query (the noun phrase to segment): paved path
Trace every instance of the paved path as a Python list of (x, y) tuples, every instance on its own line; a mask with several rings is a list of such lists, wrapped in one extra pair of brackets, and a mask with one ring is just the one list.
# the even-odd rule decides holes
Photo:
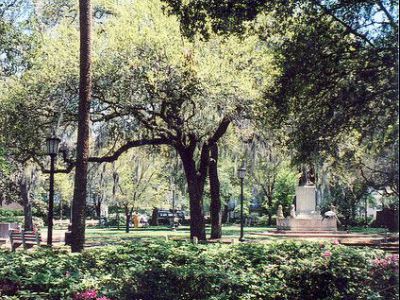
[(260, 233), (251, 233), (251, 235), (264, 236), (267, 238), (291, 239), (306, 240), (326, 240), (335, 241), (335, 240), (344, 245), (358, 247), (367, 247), (378, 248), (393, 253), (399, 253), (399, 233), (379, 234), (355, 233), (350, 233), (342, 231), (291, 231), (271, 230)]

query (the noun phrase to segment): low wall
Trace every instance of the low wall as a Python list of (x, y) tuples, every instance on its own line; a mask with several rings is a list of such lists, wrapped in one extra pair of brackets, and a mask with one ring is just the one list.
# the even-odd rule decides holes
[(337, 222), (336, 218), (324, 218), (320, 217), (304, 218), (296, 218), (288, 217), (284, 219), (277, 220), (277, 228), (281, 230), (307, 231), (337, 231)]

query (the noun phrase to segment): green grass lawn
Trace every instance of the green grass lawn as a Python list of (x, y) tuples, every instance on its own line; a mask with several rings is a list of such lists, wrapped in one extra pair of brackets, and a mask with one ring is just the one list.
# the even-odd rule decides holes
[[(167, 236), (170, 239), (189, 239), (190, 235), (189, 226), (181, 226), (174, 231), (170, 228), (166, 226), (161, 226), (145, 228), (131, 228), (129, 233), (126, 233), (124, 228), (121, 226), (119, 230), (116, 228), (102, 228), (90, 227), (86, 229), (86, 243), (110, 243), (123, 240), (142, 239), (166, 239)], [(240, 234), (240, 226), (228, 225), (230, 226), (223, 226), (223, 238), (238, 238)], [(263, 232), (273, 228), (271, 227), (245, 227), (244, 229), (245, 235), (250, 239), (259, 237), (249, 234), (255, 232)], [(206, 226), (206, 231), (208, 236), (209, 236), (211, 228)]]
[[(86, 229), (86, 244), (99, 245), (113, 244), (122, 241), (164, 239), (177, 239), (188, 240), (190, 237), (190, 230), (189, 226), (179, 226), (174, 232), (169, 226), (160, 226), (144, 228), (131, 228), (129, 233), (126, 233), (123, 225), (118, 229), (115, 227), (92, 227), (88, 226)], [(261, 233), (275, 228), (273, 227), (244, 227), (245, 239), (250, 240), (265, 241), (265, 242), (283, 238), (268, 236), (256, 235), (253, 233)], [(238, 239), (240, 234), (240, 227), (237, 223), (236, 225), (224, 225), (222, 229), (222, 238), (225, 240)], [(381, 228), (352, 227), (349, 232), (357, 233), (378, 234), (382, 234), (385, 230)], [(206, 228), (207, 237), (209, 237), (211, 229), (209, 225)], [(64, 232), (67, 228), (59, 228), (60, 231)]]
[(384, 228), (378, 228), (366, 227), (368, 228), (362, 227), (352, 227), (348, 230), (351, 232), (356, 233), (362, 233), (375, 234), (379, 234), (386, 233), (384, 232), (388, 230)]

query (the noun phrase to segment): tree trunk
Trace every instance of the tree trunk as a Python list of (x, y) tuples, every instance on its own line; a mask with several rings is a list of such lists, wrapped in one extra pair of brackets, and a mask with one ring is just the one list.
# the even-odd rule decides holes
[(356, 201), (352, 199), (351, 202), (351, 222), (353, 226), (356, 222)]
[(117, 230), (120, 230), (120, 216), (119, 207), (117, 207), (116, 219), (117, 225)]
[(126, 215), (126, 223), (125, 232), (128, 233), (129, 233), (130, 229), (130, 217), (129, 213), (127, 214)]
[(22, 200), (23, 204), (24, 218), (24, 230), (32, 231), (33, 230), (32, 211), (32, 205), (31, 200), (29, 196), (29, 192), (27, 182), (24, 174), (22, 174), (22, 175), (19, 182), (19, 187)]
[(268, 225), (271, 226), (272, 224), (272, 193), (271, 195), (267, 195), (268, 212)]
[(130, 220), (131, 216), (129, 212), (129, 209), (127, 208), (125, 208), (126, 224), (125, 230), (127, 234), (128, 233), (129, 233), (130, 228), (129, 224), (130, 226)]
[(218, 163), (218, 146), (215, 142), (214, 144), (210, 146), (210, 154), (209, 173), (210, 193), (211, 199), (210, 206), (211, 228), (211, 239), (217, 239), (221, 238), (222, 234), (222, 223), (221, 225), (222, 219), (221, 209), (220, 192), (220, 184), (218, 176), (218, 171), (217, 167)]
[(63, 218), (63, 206), (62, 199), (60, 196), (60, 222)]
[(225, 203), (223, 212), (222, 217), (222, 223), (227, 223), (228, 221), (228, 217), (229, 209), (228, 204), (227, 206)]
[(85, 209), (87, 190), (87, 175), (89, 151), (89, 115), (91, 92), (91, 23), (92, 9), (90, 0), (79, 0), (80, 24), (80, 74), (79, 97), (78, 135), (77, 140), (77, 151), (73, 203), (72, 229), (71, 236), (71, 248), (72, 252), (82, 252), (85, 238)]
[(95, 208), (96, 216), (100, 221), (101, 218), (101, 206), (102, 200), (99, 198), (102, 197), (95, 194), (94, 198), (93, 201), (94, 199), (94, 204)]
[(158, 208), (154, 207), (152, 212), (152, 216), (150, 224), (152, 226), (158, 226)]
[(180, 150), (179, 153), (182, 160), (183, 165), (187, 181), (189, 195), (190, 213), (190, 236), (192, 240), (195, 236), (200, 240), (206, 240), (205, 226), (203, 206), (203, 201), (204, 181), (200, 179), (197, 173), (194, 159), (193, 158), (193, 152), (188, 150)]
[(101, 207), (102, 201), (101, 197), (103, 196), (96, 195), (94, 201), (96, 216), (98, 219), (98, 223), (100, 227), (102, 225), (101, 214)]

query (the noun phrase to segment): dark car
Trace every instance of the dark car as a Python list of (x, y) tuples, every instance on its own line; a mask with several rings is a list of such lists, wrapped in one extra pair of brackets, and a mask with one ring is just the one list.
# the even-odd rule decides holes
[(172, 225), (172, 221), (175, 216), (175, 225), (178, 225), (184, 223), (185, 219), (185, 215), (184, 211), (176, 210), (174, 214), (172, 210), (165, 210), (162, 209), (158, 210), (158, 224), (163, 225)]

